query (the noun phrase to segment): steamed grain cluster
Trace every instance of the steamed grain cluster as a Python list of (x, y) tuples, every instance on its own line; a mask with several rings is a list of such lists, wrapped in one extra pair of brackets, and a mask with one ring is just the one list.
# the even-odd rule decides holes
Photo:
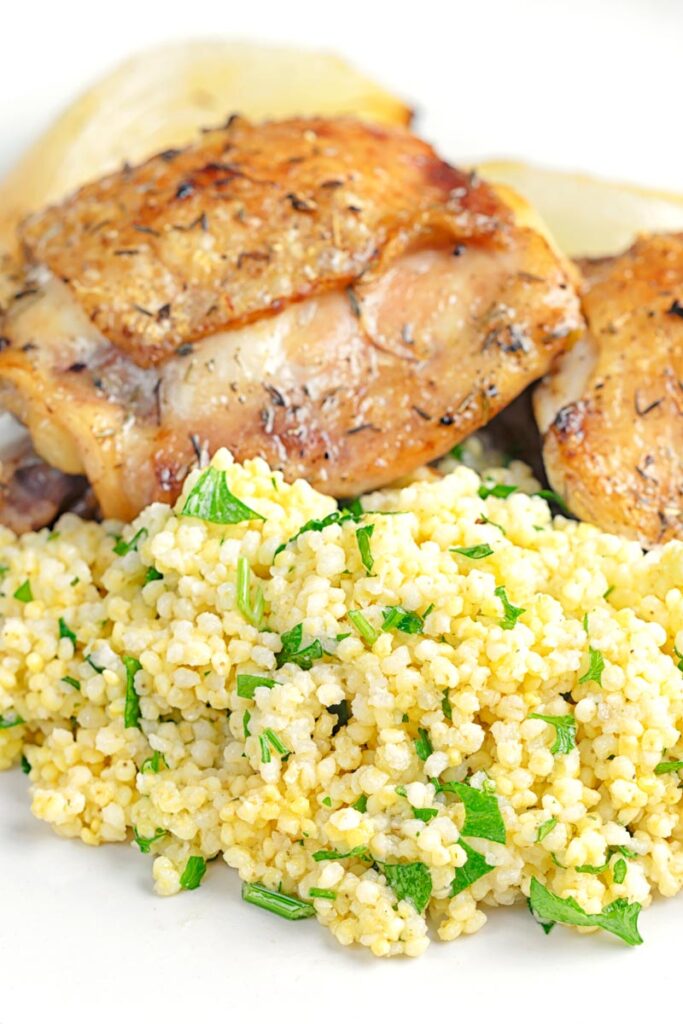
[[(300, 481), (290, 486), (258, 459), (239, 466), (221, 451), (212, 460), (235, 496), (264, 518), (224, 526), (179, 514), (183, 506), (150, 505), (130, 528), (63, 517), (52, 534), (0, 535), (0, 563), (5, 567), (0, 602), (0, 768), (25, 758), (35, 814), (60, 833), (92, 844), (132, 839), (149, 851), (155, 888), (162, 896), (178, 892), (191, 858), (223, 858), (242, 878), (311, 903), (318, 918), (344, 944), (360, 942), (379, 955), (422, 953), (430, 932), (448, 940), (480, 929), (491, 906), (510, 904), (529, 894), (532, 878), (594, 915), (617, 899), (646, 905), (655, 894), (674, 895), (683, 882), (679, 775), (660, 766), (682, 758), (683, 680), (677, 650), (683, 650), (683, 543), (672, 542), (645, 556), (637, 545), (552, 514), (523, 465), (477, 472), (451, 460), (440, 473), (425, 469), (399, 487), (364, 497), (363, 512), (291, 539), (304, 524), (335, 512), (336, 502)], [(446, 785), (457, 780), (494, 799), (505, 826), (505, 843), (479, 837), (465, 826), (466, 806)], [(401, 894), (390, 866), (424, 864), (432, 889), (427, 902)], [(248, 608), (264, 601), (263, 621), (251, 624), (237, 593), (238, 560), (249, 562)], [(300, 650), (312, 644), (312, 657), (282, 663), (283, 635), (302, 624)], [(239, 697), (237, 676), (258, 676), (270, 681)], [(462, 888), (466, 864), (484, 864), (484, 873)], [(364, 549), (357, 530), (370, 525)], [(561, 729), (533, 714), (563, 720)], [(483, 498), (494, 482), (509, 485)], [(197, 472), (186, 483), (185, 498), (197, 481)]]

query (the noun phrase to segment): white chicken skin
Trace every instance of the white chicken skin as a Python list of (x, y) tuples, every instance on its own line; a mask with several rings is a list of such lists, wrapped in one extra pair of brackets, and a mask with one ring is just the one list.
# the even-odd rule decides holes
[(205, 134), (196, 147), (166, 153), (85, 187), (61, 205), (30, 218), (21, 231), (27, 259), (0, 327), (0, 401), (28, 426), (36, 450), (51, 467), (88, 477), (104, 515), (129, 519), (152, 500), (173, 500), (197, 456), (225, 444), (238, 459), (261, 455), (290, 479), (303, 476), (325, 492), (344, 497), (383, 485), (444, 452), (484, 423), (549, 368), (553, 360), (582, 330), (580, 308), (563, 263), (544, 239), (479, 179), (452, 168), (405, 129), (375, 127), (344, 119), (295, 120), (254, 126), (232, 117), (225, 128)]

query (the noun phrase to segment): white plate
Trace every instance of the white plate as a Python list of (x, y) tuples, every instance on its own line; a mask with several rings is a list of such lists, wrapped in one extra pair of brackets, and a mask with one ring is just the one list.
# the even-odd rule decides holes
[[(150, 1023), (248, 1020), (271, 1024), (310, 1020), (368, 1022), (466, 1019), (479, 1024), (520, 1020), (580, 1024), (649, 1012), (663, 1018), (676, 1009), (674, 994), (680, 987), (679, 900), (659, 901), (640, 916), (645, 945), (630, 950), (608, 935), (580, 936), (558, 926), (547, 938), (523, 907), (496, 910), (480, 933), (445, 945), (435, 941), (421, 960), (376, 961), (366, 951), (344, 949), (313, 921), (288, 923), (240, 902), (237, 875), (219, 862), (211, 865), (201, 889), (163, 900), (152, 893), (150, 860), (128, 846), (93, 848), (60, 839), (30, 815), (27, 779), (17, 771), (0, 776), (0, 1024), (41, 1024), (45, 1022)], [(13, 100), (0, 105), (0, 159), (5, 160), (86, 78), (125, 53), (163, 38), (213, 31), (336, 48), (416, 101), (430, 135), (450, 154), (472, 157), (501, 152), (682, 190), (678, 107), (680, 62), (672, 56), (681, 39), (681, 5), (649, 2), (517, 2), (396, 5), (348, 2), (338, 9), (319, 3), (241, 5), (167, 2), (163, 8), (120, 0), (104, 31), (78, 35), (83, 25), (94, 25), (92, 5), (67, 1), (54, 6), (11, 5), (0, 66), (0, 94)]]

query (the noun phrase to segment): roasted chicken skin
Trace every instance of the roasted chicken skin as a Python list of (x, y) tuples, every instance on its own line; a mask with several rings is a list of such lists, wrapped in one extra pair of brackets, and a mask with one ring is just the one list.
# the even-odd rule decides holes
[(0, 401), (29, 427), (37, 452), (53, 467), (88, 476), (104, 514), (129, 519), (151, 500), (173, 500), (197, 455), (226, 444), (238, 459), (261, 455), (290, 479), (302, 476), (329, 493), (344, 497), (384, 484), (444, 452), (489, 419), (551, 365), (552, 359), (580, 333), (583, 318), (565, 266), (542, 234), (526, 224), (524, 206), (514, 211), (489, 185), (442, 162), (430, 147), (404, 129), (375, 127), (344, 119), (292, 120), (255, 126), (234, 118), (187, 150), (169, 152), (85, 187), (61, 205), (32, 217), (23, 227), (26, 266), (0, 328)]
[(549, 480), (577, 516), (614, 533), (633, 538), (646, 547), (674, 538), (683, 538), (683, 234), (643, 236), (626, 253), (610, 258), (581, 262), (587, 288), (583, 301), (588, 327), (587, 335), (562, 359), (535, 392), (535, 407), (539, 428), (544, 435), (543, 456)]

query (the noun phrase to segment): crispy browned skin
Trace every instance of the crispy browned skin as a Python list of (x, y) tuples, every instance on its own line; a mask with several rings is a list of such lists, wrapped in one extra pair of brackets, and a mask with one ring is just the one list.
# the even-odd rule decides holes
[[(252, 127), (240, 122), (205, 137), (197, 147), (173, 158), (166, 156), (88, 187), (58, 209), (34, 218), (25, 232), (32, 263), (0, 329), (8, 342), (0, 353), (1, 400), (29, 426), (38, 453), (65, 472), (87, 474), (105, 514), (129, 518), (150, 501), (174, 499), (198, 451), (228, 446), (238, 459), (261, 455), (290, 479), (303, 476), (323, 490), (342, 497), (382, 485), (442, 453), (484, 423), (550, 366), (554, 357), (583, 328), (577, 300), (562, 265), (543, 237), (520, 222), (487, 185), (445, 165), (428, 146), (401, 129), (378, 129), (352, 122), (315, 120)], [(115, 255), (134, 246), (137, 255)]]
[(582, 262), (587, 288), (583, 303), (590, 333), (536, 391), (536, 408), (542, 430), (547, 428), (544, 441), (544, 461), (550, 481), (576, 515), (607, 530), (638, 540), (645, 548), (671, 538), (683, 538), (683, 234), (642, 237), (625, 254), (607, 259)]

